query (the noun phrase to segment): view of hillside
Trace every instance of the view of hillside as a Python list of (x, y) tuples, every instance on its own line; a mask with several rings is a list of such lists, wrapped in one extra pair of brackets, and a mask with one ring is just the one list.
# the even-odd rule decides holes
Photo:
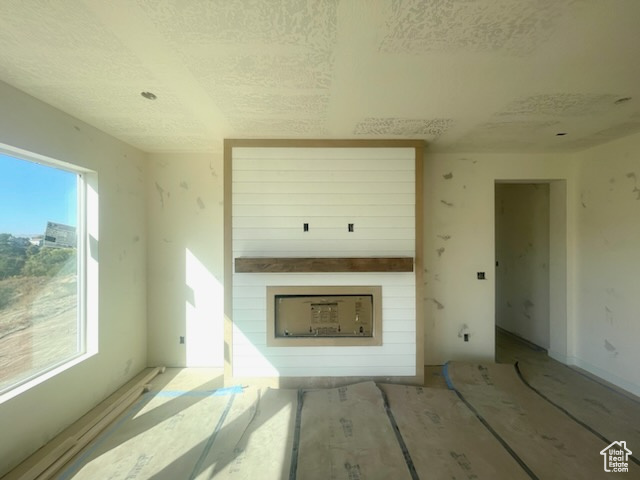
[(27, 238), (14, 237), (10, 234), (0, 234), (0, 390), (73, 355), (78, 350), (77, 327), (77, 293), (76, 248), (43, 247), (34, 244)]

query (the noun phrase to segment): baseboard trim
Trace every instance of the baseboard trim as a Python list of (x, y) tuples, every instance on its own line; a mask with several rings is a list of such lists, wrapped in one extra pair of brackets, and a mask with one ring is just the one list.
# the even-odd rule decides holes
[(576, 357), (573, 357), (573, 362), (569, 363), (578, 367), (593, 375), (622, 389), (640, 398), (640, 385), (634, 383), (626, 380), (616, 375), (601, 369), (588, 362)]
[(571, 357), (552, 350), (548, 350), (548, 356), (553, 359), (561, 363), (568, 365), (574, 365), (575, 360), (574, 357)]

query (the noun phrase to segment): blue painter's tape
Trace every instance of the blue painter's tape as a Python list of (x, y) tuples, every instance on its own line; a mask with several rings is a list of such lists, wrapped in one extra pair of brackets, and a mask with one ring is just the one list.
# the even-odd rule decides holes
[(447, 385), (447, 387), (451, 390), (455, 390), (453, 383), (449, 375), (448, 366), (449, 368), (449, 362), (446, 362), (443, 366), (443, 376)]
[(239, 385), (235, 386), (222, 388), (216, 390), (213, 395), (216, 396), (226, 395), (241, 394), (243, 393), (243, 387)]
[(200, 397), (221, 396), (225, 396), (237, 394), (242, 394), (243, 390), (242, 386), (233, 386), (212, 390), (190, 391), (185, 391), (179, 390), (175, 391), (171, 390), (165, 390), (157, 392), (154, 392), (154, 396), (159, 397), (167, 397), (171, 398), (182, 397)]

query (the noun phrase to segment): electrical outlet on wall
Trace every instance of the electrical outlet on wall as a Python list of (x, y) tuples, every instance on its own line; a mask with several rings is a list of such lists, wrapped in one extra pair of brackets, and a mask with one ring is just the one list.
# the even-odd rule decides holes
[(469, 342), (470, 335), (469, 330), (469, 328), (467, 324), (462, 324), (462, 325), (458, 332), (458, 337), (463, 339), (464, 342)]

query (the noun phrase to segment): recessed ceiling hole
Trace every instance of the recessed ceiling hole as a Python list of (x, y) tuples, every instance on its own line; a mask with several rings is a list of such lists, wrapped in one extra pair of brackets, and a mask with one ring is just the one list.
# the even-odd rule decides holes
[(151, 92), (150, 92), (144, 91), (146, 92), (141, 92), (141, 96), (145, 98), (150, 100), (154, 100), (157, 99), (157, 96)]

